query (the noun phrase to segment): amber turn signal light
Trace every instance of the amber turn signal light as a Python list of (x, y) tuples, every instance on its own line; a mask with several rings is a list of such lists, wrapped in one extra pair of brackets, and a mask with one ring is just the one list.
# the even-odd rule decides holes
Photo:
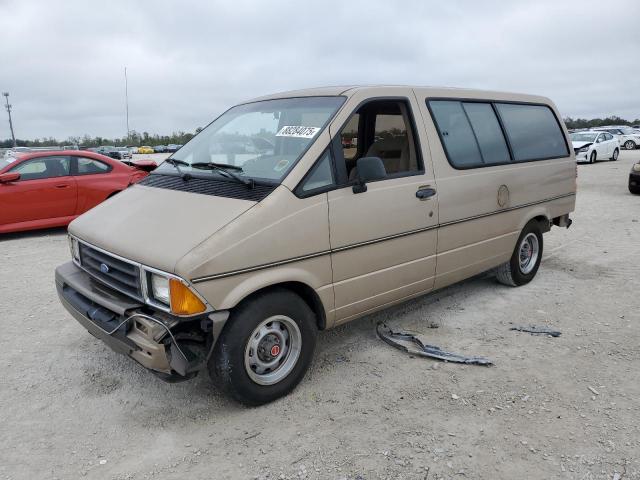
[(180, 315), (192, 315), (204, 312), (206, 308), (205, 304), (185, 285), (179, 280), (172, 278), (170, 280), (170, 302), (172, 314)]

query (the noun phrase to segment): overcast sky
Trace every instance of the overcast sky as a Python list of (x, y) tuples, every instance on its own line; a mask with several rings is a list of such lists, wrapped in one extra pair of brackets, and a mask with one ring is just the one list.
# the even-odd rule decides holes
[[(238, 101), (277, 91), (325, 85), (370, 84), (406, 84), (450, 86), (502, 90), (548, 95), (556, 102), (563, 116), (584, 117), (615, 115), (631, 119), (640, 118), (640, 0), (608, 2), (580, 0), (440, 1), (248, 1), (22, 0), (0, 0), (0, 91), (10, 91), (17, 138), (54, 136), (62, 140), (73, 135), (125, 136), (124, 66), (128, 67), (130, 127), (135, 130), (161, 134), (179, 130), (192, 131)], [(0, 110), (0, 138), (10, 137), (6, 112)]]

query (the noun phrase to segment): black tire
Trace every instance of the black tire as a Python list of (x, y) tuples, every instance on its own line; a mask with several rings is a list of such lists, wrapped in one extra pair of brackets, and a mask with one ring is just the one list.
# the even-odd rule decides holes
[(630, 186), (628, 187), (631, 194), (636, 194), (636, 195), (640, 194), (640, 187), (628, 185)]
[[(535, 276), (537, 272), (542, 258), (543, 250), (543, 238), (542, 231), (539, 224), (536, 220), (531, 220), (524, 228), (519, 237), (510, 260), (499, 266), (496, 271), (496, 277), (499, 282), (509, 286), (520, 286), (529, 283)], [(531, 234), (536, 236), (538, 243), (538, 248), (537, 257), (531, 270), (525, 273), (521, 270), (520, 259), (520, 253), (522, 242)]]
[(615, 161), (617, 161), (619, 154), (619, 149), (617, 148), (615, 148), (612, 157), (611, 156), (610, 160)]
[(624, 144), (625, 149), (630, 150), (632, 150), (636, 148), (636, 143), (631, 140), (627, 140)]
[[(236, 400), (248, 406), (258, 406), (275, 400), (291, 392), (303, 378), (311, 362), (315, 347), (317, 334), (316, 317), (305, 301), (294, 293), (283, 288), (278, 288), (257, 295), (242, 303), (234, 309), (216, 344), (208, 365), (209, 375), (216, 386)], [(288, 374), (276, 383), (268, 385), (261, 385), (252, 379), (245, 366), (245, 351), (249, 342), (257, 327), (272, 316), (285, 316), (294, 321), (299, 330), (301, 342), (300, 353)]]
[(597, 158), (597, 154), (595, 150), (594, 149), (590, 155), (589, 162), (589, 163), (594, 164)]

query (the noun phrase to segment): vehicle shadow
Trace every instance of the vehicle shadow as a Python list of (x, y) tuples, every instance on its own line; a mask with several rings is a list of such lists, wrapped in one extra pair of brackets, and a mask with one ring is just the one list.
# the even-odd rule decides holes
[(35, 238), (53, 236), (66, 235), (67, 231), (67, 227), (55, 227), (44, 229), (32, 230), (20, 232), (0, 233), (0, 243), (4, 241)]
[[(306, 378), (292, 394), (263, 407), (268, 411), (283, 404), (287, 405), (299, 398), (306, 398), (315, 387), (311, 388), (307, 382), (323, 383), (322, 376), (337, 374), (331, 370), (349, 368), (350, 361), (348, 352), (354, 349), (375, 348), (378, 342), (374, 327), (381, 321), (392, 322), (393, 326), (405, 330), (411, 330), (411, 326), (416, 326), (415, 322), (416, 316), (424, 321), (424, 328), (435, 328), (428, 326), (430, 321), (427, 310), (431, 306), (447, 299), (453, 303), (460, 299), (484, 295), (487, 290), (498, 288), (494, 276), (491, 272), (486, 272), (461, 282), (390, 307), (339, 326), (331, 330), (320, 333), (312, 364)], [(168, 384), (144, 371), (140, 368), (140, 378), (144, 378), (141, 385), (130, 385), (126, 388), (132, 395), (141, 398), (151, 390), (164, 399), (161, 410), (148, 405), (136, 413), (135, 418), (147, 427), (155, 425), (165, 426), (184, 417), (198, 419), (209, 418), (252, 410), (237, 403), (216, 389), (208, 377), (207, 372), (203, 371), (193, 380), (178, 384)], [(139, 368), (129, 359), (122, 359), (118, 366), (124, 375)], [(380, 348), (385, 348), (381, 341)]]

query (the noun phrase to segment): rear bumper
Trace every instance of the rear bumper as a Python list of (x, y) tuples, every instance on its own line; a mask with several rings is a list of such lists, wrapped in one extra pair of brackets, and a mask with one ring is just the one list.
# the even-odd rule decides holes
[[(179, 381), (193, 377), (205, 366), (214, 344), (228, 316), (228, 312), (216, 312), (208, 317), (191, 320), (188, 327), (177, 318), (161, 312), (151, 312), (144, 305), (97, 282), (71, 262), (58, 266), (55, 272), (55, 279), (58, 295), (63, 306), (87, 331), (110, 347), (113, 351), (130, 357), (145, 367), (169, 381)], [(175, 337), (175, 330), (180, 326), (199, 330), (200, 334), (205, 338), (201, 348), (191, 343), (187, 345)]]

